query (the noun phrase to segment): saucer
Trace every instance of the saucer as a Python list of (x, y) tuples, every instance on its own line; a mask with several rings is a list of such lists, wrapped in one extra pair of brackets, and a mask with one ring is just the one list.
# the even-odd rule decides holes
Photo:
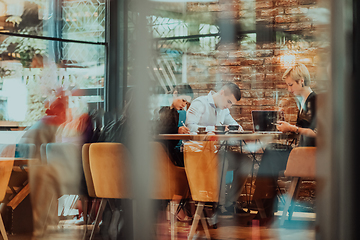
[(229, 134), (240, 134), (243, 133), (237, 130), (229, 130)]
[(238, 133), (242, 134), (252, 134), (254, 132), (252, 131), (242, 131)]
[(251, 131), (241, 131), (235, 130), (231, 130), (230, 129), (229, 134), (250, 134), (254, 132)]
[(214, 133), (217, 134), (225, 134), (227, 132), (225, 131), (216, 131), (215, 129)]
[(207, 134), (208, 132), (207, 131), (199, 132), (198, 130), (197, 134)]

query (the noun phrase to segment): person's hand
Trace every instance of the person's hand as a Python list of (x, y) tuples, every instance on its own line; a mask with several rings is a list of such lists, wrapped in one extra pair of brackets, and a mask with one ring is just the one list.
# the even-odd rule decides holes
[(189, 134), (190, 132), (189, 128), (185, 127), (186, 126), (182, 126), (178, 128), (178, 133), (181, 134)]
[(225, 125), (225, 132), (228, 131), (229, 131), (228, 125)]
[(277, 124), (280, 124), (276, 126), (278, 127), (277, 128), (278, 130), (282, 132), (294, 132), (294, 128), (296, 132), (296, 128), (297, 130), (296, 126), (290, 124), (284, 121), (277, 121)]

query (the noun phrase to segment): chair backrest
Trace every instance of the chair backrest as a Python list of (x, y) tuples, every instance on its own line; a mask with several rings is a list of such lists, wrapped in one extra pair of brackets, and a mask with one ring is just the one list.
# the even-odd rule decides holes
[(94, 186), (95, 195), (100, 198), (131, 198), (130, 187), (131, 189), (130, 178), (131, 174), (130, 165), (128, 159), (128, 153), (126, 147), (120, 143), (91, 143), (89, 150), (89, 162), (90, 170)]
[(215, 142), (211, 141), (205, 141), (201, 142), (187, 142), (184, 146), (184, 157), (185, 169), (190, 188), (191, 193), (193, 200), (197, 201), (208, 202), (218, 202), (219, 198), (220, 181), (219, 180), (219, 162), (217, 158), (217, 153), (216, 149)]
[(15, 144), (10, 144), (12, 145), (7, 145), (3, 147), (0, 151), (1, 151), (0, 156), (2, 158), (7, 158), (5, 159), (0, 159), (0, 202), (4, 199), (8, 185), (14, 163), (15, 152), (16, 146)]
[(289, 156), (285, 172), (284, 171), (285, 176), (294, 177), (315, 178), (316, 172), (316, 147), (299, 147), (292, 149)]
[(151, 142), (151, 149), (153, 149), (154, 159), (154, 168), (156, 171), (153, 188), (152, 194), (151, 195), (153, 199), (173, 199), (174, 195), (186, 196), (189, 188), (187, 179), (186, 174), (184, 168), (178, 167), (173, 164), (168, 155), (162, 143), (156, 142)]
[(59, 178), (58, 180), (62, 190), (61, 194), (86, 194), (85, 187), (81, 185), (81, 181), (83, 176), (82, 162), (81, 157), (81, 146), (76, 144), (68, 143), (47, 143), (46, 146), (46, 154), (47, 164), (54, 168), (58, 173)]
[(36, 149), (35, 148), (35, 144), (23, 143), (18, 143), (20, 144), (16, 144), (15, 154), (15, 158), (22, 158), (27, 159), (25, 158), (30, 158), (30, 159), (35, 157), (35, 153)]
[(84, 173), (87, 187), (89, 196), (92, 197), (96, 197), (95, 193), (93, 180), (92, 177), (90, 168), (89, 155), (89, 149), (91, 144), (89, 143), (85, 144), (84, 144), (82, 148), (82, 160)]

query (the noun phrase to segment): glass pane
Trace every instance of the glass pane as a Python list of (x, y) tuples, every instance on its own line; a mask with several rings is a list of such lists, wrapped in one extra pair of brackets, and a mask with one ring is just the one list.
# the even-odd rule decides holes
[[(236, 168), (221, 173), (227, 177), (219, 180), (223, 184), (226, 180), (225, 193), (226, 202), (221, 202), (221, 195), (215, 204), (205, 207), (207, 217), (220, 216), (217, 220), (224, 225), (211, 232), (211, 237), (216, 239), (239, 238), (238, 234), (227, 233), (225, 229), (231, 227), (235, 232), (239, 224), (249, 225), (245, 232), (258, 231), (250, 225), (262, 224), (270, 219), (268, 226), (275, 227), (271, 233), (274, 239), (280, 239), (284, 237), (279, 225), (287, 191), (284, 184), (285, 178), (277, 178), (285, 169), (289, 156), (269, 159), (267, 152), (289, 152), (294, 147), (315, 146), (316, 127), (314, 102), (310, 103), (316, 96), (327, 92), (329, 88), (328, 55), (330, 43), (327, 33), (330, 22), (329, 9), (323, 5), (323, 1), (277, 1), (257, 0), (225, 1), (150, 1), (151, 8), (147, 11), (147, 25), (153, 41), (152, 50), (147, 68), (151, 89), (150, 111), (154, 126), (154, 136), (163, 142), (172, 162), (178, 166), (185, 166), (187, 175), (191, 170), (187, 166), (186, 161), (200, 162), (201, 158), (211, 159), (208, 145), (200, 143), (213, 139), (219, 152), (218, 159), (222, 157), (228, 160)], [(297, 225), (309, 239), (315, 239), (315, 191), (316, 183), (313, 179), (306, 182), (308, 189), (300, 189), (299, 202), (295, 203), (296, 214), (308, 217), (304, 226)], [(221, 100), (230, 82), (240, 88), (241, 98), (224, 104)], [(283, 76), (288, 71), (293, 72), (292, 79), (300, 89), (293, 89)], [(304, 128), (312, 133), (310, 143), (304, 143), (303, 137), (310, 132), (298, 134), (298, 128)], [(241, 174), (235, 172), (240, 168), (244, 170), (243, 174), (250, 177), (242, 182), (243, 188), (237, 186)], [(249, 171), (241, 161), (248, 157), (253, 164)], [(265, 205), (266, 217), (261, 217), (259, 199)], [(264, 168), (273, 168), (279, 167), (279, 171), (264, 174)], [(255, 141), (246, 138), (247, 134), (255, 137), (258, 130), (262, 131)], [(223, 125), (236, 129), (233, 125), (240, 125), (244, 132), (228, 129)], [(245, 153), (235, 161), (231, 160), (232, 154)], [(136, 26), (135, 18), (129, 18), (129, 26)], [(241, 193), (231, 199), (235, 187)], [(129, 38), (136, 40), (139, 35), (133, 36), (134, 31), (129, 33)], [(191, 193), (194, 197), (194, 186), (202, 184), (190, 184)], [(201, 174), (202, 166), (197, 166), (195, 174)], [(132, 70), (136, 62), (129, 61), (129, 69)], [(304, 117), (311, 122), (311, 126), (303, 123)], [(221, 113), (229, 112), (228, 118), (221, 117)], [(128, 84), (135, 82), (130, 73)], [(221, 217), (223, 213), (233, 216), (233, 218)], [(269, 141), (263, 139), (265, 133), (270, 137)], [(268, 191), (271, 188), (270, 199), (266, 200)], [(231, 140), (227, 139), (231, 133), (236, 134)], [(136, 52), (130, 47), (129, 56)], [(260, 124), (256, 124), (257, 120), (256, 116), (260, 116)], [(287, 229), (291, 235), (291, 225)], [(287, 129), (279, 127), (282, 123)], [(158, 235), (167, 234), (165, 230)], [(190, 132), (190, 136), (181, 134)], [(207, 218), (209, 225), (212, 219)], [(190, 230), (183, 226), (184, 231)], [(157, 223), (161, 225), (161, 219)]]
[(63, 1), (62, 8), (62, 29), (61, 33), (63, 38), (68, 39), (87, 41), (94, 42), (105, 42), (106, 11), (106, 0), (75, 0), (71, 1)]
[[(63, 89), (69, 97), (70, 108), (76, 108), (83, 112), (87, 112), (93, 109), (102, 109), (104, 100), (103, 94), (105, 70), (104, 60), (105, 47), (100, 45), (68, 43), (62, 43), (44, 40), (20, 37), (9, 36), (2, 39), (1, 50), (2, 50), (0, 68), (1, 66), (0, 98), (1, 96), (1, 121), (13, 121), (22, 126), (29, 126), (45, 115), (46, 106), (44, 105), (44, 101), (48, 100), (52, 101), (57, 96), (59, 89)], [(59, 58), (56, 65), (54, 59), (54, 48), (59, 49), (56, 56)]]
[(42, 36), (94, 42), (105, 42), (105, 30), (106, 0), (81, 0), (61, 1), (39, 0), (31, 0), (27, 1), (23, 0), (11, 1), (6, 0), (0, 2), (0, 33), (14, 33), (18, 34)]

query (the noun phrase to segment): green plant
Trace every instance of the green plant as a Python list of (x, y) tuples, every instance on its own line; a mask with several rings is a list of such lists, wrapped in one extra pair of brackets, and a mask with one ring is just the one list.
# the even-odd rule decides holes
[(15, 47), (14, 53), (16, 53), (16, 58), (19, 59), (23, 66), (27, 68), (31, 66), (32, 59), (37, 55), (43, 56), (47, 55), (47, 47), (44, 41), (39, 39), (31, 38), (25, 36), (28, 35), (37, 35), (37, 32), (35, 28), (29, 28), (21, 31), (20, 33), (25, 35), (21, 37), (10, 36), (4, 40), (0, 47), (0, 53), (8, 52), (11, 47)]

